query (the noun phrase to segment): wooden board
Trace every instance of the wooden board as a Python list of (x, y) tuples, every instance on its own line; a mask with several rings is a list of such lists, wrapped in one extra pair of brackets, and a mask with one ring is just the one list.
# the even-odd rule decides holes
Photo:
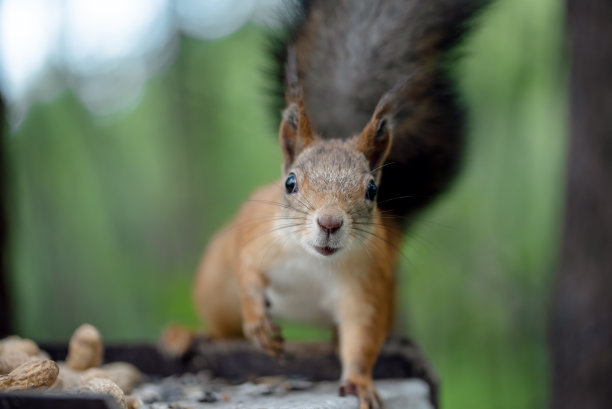
[[(206, 371), (213, 377), (223, 378), (235, 384), (249, 385), (248, 381), (258, 377), (275, 376), (296, 377), (318, 382), (312, 390), (293, 392), (285, 397), (273, 396), (251, 396), (240, 407), (248, 409), (251, 401), (257, 407), (280, 408), (285, 407), (352, 409), (356, 404), (355, 397), (341, 398), (337, 396), (337, 381), (340, 375), (340, 364), (331, 343), (287, 343), (285, 360), (277, 361), (264, 354), (247, 341), (232, 341), (214, 342), (204, 338), (196, 340), (189, 351), (183, 357), (173, 357), (163, 353), (155, 344), (110, 344), (105, 347), (105, 362), (124, 361), (133, 364), (146, 374), (156, 377), (164, 377)], [(388, 341), (383, 348), (374, 370), (374, 377), (382, 395), (389, 403), (388, 408), (438, 408), (438, 379), (422, 351), (410, 340), (396, 338)], [(54, 360), (64, 360), (67, 352), (66, 344), (42, 344), (41, 348), (47, 351)], [(0, 394), (0, 403), (15, 398), (15, 394)], [(240, 385), (230, 385), (232, 394), (240, 395)], [(45, 393), (28, 394), (27, 398), (45, 398)], [(282, 406), (296, 399), (302, 403), (297, 406)], [(77, 399), (76, 395), (67, 395), (65, 399)], [(84, 408), (97, 408), (101, 406), (80, 406)], [(47, 406), (50, 409), (68, 406)], [(204, 407), (214, 409), (208, 402)], [(79, 399), (88, 399), (80, 394)]]

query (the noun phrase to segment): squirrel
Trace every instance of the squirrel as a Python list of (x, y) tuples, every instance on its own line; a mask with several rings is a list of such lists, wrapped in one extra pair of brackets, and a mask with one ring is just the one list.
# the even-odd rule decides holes
[(236, 217), (211, 240), (198, 268), (194, 285), (194, 301), (213, 338), (248, 337), (271, 356), (281, 356), (284, 342), (273, 316), (337, 329), (339, 355), (342, 366), (339, 394), (357, 394), (361, 409), (377, 409), (385, 407), (372, 381), (372, 369), (393, 321), (396, 266), (403, 234), (415, 215), (434, 200), (448, 186), (459, 168), (464, 144), (464, 117), (448, 67), (458, 55), (455, 51), (475, 15), (484, 7), (486, 0), (317, 0), (301, 2), (301, 14), (281, 55), (286, 106), (281, 115), (279, 141), (283, 156), (281, 180), (257, 190), (239, 211)]

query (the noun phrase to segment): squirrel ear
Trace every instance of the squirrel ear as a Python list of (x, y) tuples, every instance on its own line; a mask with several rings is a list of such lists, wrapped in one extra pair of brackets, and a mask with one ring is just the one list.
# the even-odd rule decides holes
[(370, 164), (370, 169), (375, 169), (382, 166), (388, 155), (392, 144), (392, 131), (398, 116), (402, 116), (404, 102), (407, 98), (406, 94), (409, 90), (409, 82), (410, 78), (406, 77), (397, 82), (394, 87), (384, 94), (379, 101), (370, 120), (361, 133), (357, 138), (357, 149), (364, 153)]
[(282, 119), (279, 134), (280, 143), (284, 158), (283, 165), (285, 172), (302, 150), (312, 143), (314, 138), (312, 132), (308, 119), (305, 113), (302, 94), (302, 90), (299, 84), (297, 68), (297, 59), (294, 45), (287, 48), (287, 61), (285, 65), (285, 78), (286, 98), (288, 105), (282, 113)]
[(285, 171), (291, 165), (300, 152), (312, 143), (314, 139), (312, 133), (309, 122), (305, 114), (301, 99), (297, 103), (293, 102), (282, 112), (282, 120), (280, 125), (279, 138), (284, 159), (283, 164)]
[(358, 151), (363, 152), (370, 165), (371, 170), (375, 169), (381, 166), (387, 157), (391, 147), (392, 141), (390, 110), (388, 104), (383, 104), (385, 96), (379, 103), (371, 119), (357, 138), (356, 143), (356, 147)]

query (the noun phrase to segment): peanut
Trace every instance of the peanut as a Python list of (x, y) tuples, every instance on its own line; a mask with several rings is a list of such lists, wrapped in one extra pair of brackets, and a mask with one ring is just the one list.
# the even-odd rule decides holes
[(2, 347), (2, 353), (3, 355), (11, 351), (21, 351), (31, 356), (39, 355), (39, 348), (36, 343), (31, 340), (18, 337), (19, 336), (9, 336), (1, 341)]
[(0, 355), (0, 375), (4, 375), (9, 373), (22, 364), (31, 360), (39, 360), (38, 356), (31, 356), (24, 352), (20, 350), (9, 350), (9, 351)]
[(132, 396), (128, 396), (126, 397), (127, 409), (138, 409), (142, 407), (143, 403), (140, 399), (140, 398)]
[(163, 330), (161, 341), (162, 350), (173, 357), (182, 357), (189, 351), (195, 339), (196, 335), (194, 332), (184, 327), (174, 324), (168, 324)]
[(55, 389), (70, 390), (74, 390), (83, 385), (81, 378), (81, 372), (68, 368), (64, 362), (58, 362), (59, 373), (55, 382), (51, 387)]
[(51, 386), (55, 381), (58, 375), (59, 369), (55, 362), (48, 360), (34, 360), (23, 363), (7, 375), (0, 376), (0, 391), (10, 391)]
[(101, 364), (103, 355), (103, 348), (101, 336), (97, 329), (91, 325), (87, 324), (83, 324), (76, 330), (70, 340), (66, 364), (70, 369), (79, 370), (85, 370), (89, 368), (96, 367)]
[(121, 389), (115, 383), (108, 379), (104, 378), (92, 378), (77, 391), (84, 393), (101, 394), (107, 394), (111, 396), (119, 405), (123, 409), (127, 409), (126, 397)]
[(125, 393), (130, 393), (135, 386), (141, 381), (142, 375), (140, 371), (134, 366), (125, 362), (115, 362), (104, 365), (99, 368), (92, 368), (84, 371), (81, 378), (85, 382), (96, 377), (109, 379), (116, 383)]

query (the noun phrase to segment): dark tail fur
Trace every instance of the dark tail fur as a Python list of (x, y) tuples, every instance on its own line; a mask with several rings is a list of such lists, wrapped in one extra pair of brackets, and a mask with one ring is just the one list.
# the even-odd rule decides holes
[(382, 95), (400, 81), (406, 81), (405, 91), (398, 106), (393, 125), (394, 142), (383, 173), (378, 202), (380, 208), (406, 220), (413, 213), (429, 203), (448, 186), (459, 166), (464, 144), (464, 114), (458, 102), (449, 73), (449, 65), (454, 59), (456, 47), (468, 29), (470, 21), (485, 4), (487, 0), (315, 0), (303, 2), (303, 14), (289, 41), (297, 50), (298, 75), (303, 91), (306, 112), (314, 129), (325, 138), (348, 138), (362, 130)]

